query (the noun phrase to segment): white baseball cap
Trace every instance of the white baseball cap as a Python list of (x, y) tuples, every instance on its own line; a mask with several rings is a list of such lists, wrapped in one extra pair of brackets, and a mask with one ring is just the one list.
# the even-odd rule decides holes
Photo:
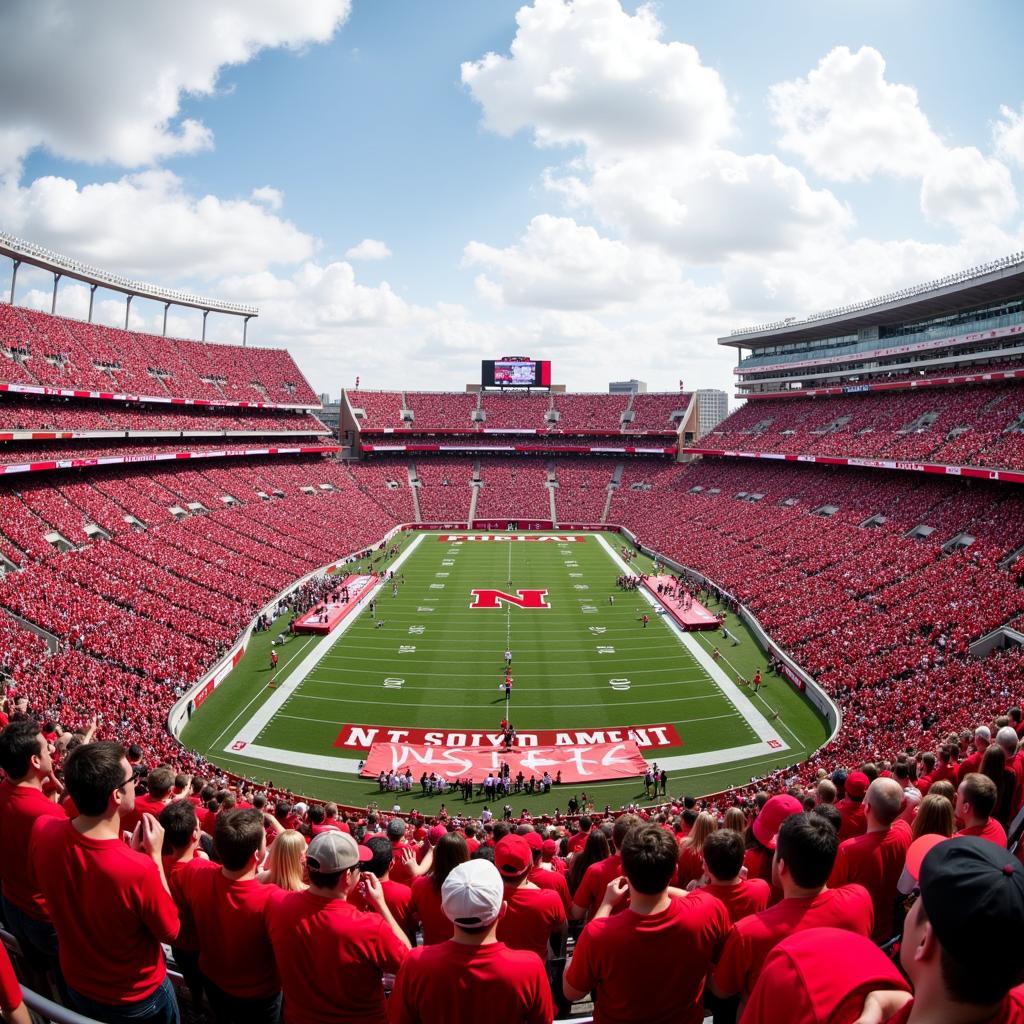
[(447, 918), (454, 924), (469, 928), (483, 927), (492, 924), (499, 916), (504, 898), (504, 885), (498, 869), (489, 861), (481, 859), (467, 861), (456, 866), (449, 874), (442, 885), (441, 896), (442, 908)]

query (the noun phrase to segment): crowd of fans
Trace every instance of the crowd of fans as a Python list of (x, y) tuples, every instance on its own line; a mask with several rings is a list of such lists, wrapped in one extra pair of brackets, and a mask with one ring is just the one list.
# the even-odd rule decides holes
[(78, 431), (142, 431), (187, 432), (236, 431), (265, 433), (284, 432), (310, 434), (327, 432), (327, 428), (313, 415), (300, 410), (258, 409), (116, 402), (95, 400), (53, 399), (38, 400), (32, 397), (4, 394), (0, 398), (0, 433), (7, 431), (65, 432)]
[(700, 447), (824, 456), (867, 457), (1008, 468), (1024, 468), (1024, 391), (1016, 381), (903, 391), (871, 392), (853, 395), (806, 398), (751, 400), (702, 439)]
[[(96, 717), (74, 734), (39, 716), (34, 705), (7, 700), (0, 715), (0, 915), (17, 944), (15, 957), (21, 978), (97, 1021), (178, 1022), (183, 1004), (190, 1019), (220, 1022), (423, 1022), (488, 1020), (545, 1024), (590, 999), (595, 1022), (735, 1022), (1017, 1022), (1024, 1018), (1024, 864), (1007, 849), (1009, 815), (1024, 799), (1020, 708), (969, 730), (970, 747), (901, 751), (885, 761), (842, 760), (810, 781), (712, 803), (685, 797), (639, 812), (521, 821), (449, 817), (437, 823), (302, 801), (227, 780), (209, 766), (167, 761), (163, 749), (103, 740)], [(6, 955), (0, 950), (0, 1008), (20, 1024), (29, 1021)], [(171, 946), (178, 985), (171, 984), (163, 947)], [(121, 735), (137, 735), (138, 721), (121, 721)]]
[(233, 346), (162, 337), (83, 322), (5, 304), (0, 309), (0, 379), (13, 383), (92, 391), (238, 402), (249, 402), (318, 407), (320, 402), (286, 350)]
[(548, 520), (551, 516), (550, 490), (546, 485), (548, 478), (547, 461), (542, 458), (512, 458), (480, 458), (480, 476), (484, 484), (479, 490), (476, 508), (476, 516), (483, 519), (506, 516), (510, 508), (515, 509), (516, 518), (532, 518)]

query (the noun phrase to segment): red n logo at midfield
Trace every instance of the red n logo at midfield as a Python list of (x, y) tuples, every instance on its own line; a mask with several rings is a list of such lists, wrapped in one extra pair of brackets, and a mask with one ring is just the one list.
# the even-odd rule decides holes
[(495, 589), (475, 589), (471, 591), (475, 601), (469, 606), (474, 609), (499, 609), (503, 603), (523, 608), (530, 608), (547, 609), (551, 607), (545, 600), (547, 589), (518, 589), (514, 595)]

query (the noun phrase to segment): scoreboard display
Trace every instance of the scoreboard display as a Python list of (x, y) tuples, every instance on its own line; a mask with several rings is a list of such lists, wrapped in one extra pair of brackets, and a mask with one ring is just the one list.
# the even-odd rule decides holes
[(550, 361), (539, 361), (526, 357), (502, 357), (500, 360), (483, 360), (481, 382), (483, 387), (506, 387), (511, 388), (550, 387), (551, 379)]

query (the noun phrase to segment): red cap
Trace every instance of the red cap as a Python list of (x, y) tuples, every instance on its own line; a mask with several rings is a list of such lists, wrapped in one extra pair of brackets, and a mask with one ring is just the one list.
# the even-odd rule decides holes
[(838, 928), (811, 928), (796, 933), (783, 940), (768, 955), (744, 1011), (742, 1024), (775, 1024), (780, 1018), (780, 1007), (784, 1007), (786, 1024), (853, 1024), (861, 1015), (865, 997), (872, 990), (885, 989), (909, 992), (909, 987), (893, 963), (867, 938)]
[(863, 799), (864, 796), (870, 783), (868, 776), (863, 772), (857, 771), (849, 774), (845, 781), (845, 792), (847, 796), (857, 800)]
[(427, 831), (424, 827), (420, 826), (415, 829), (414, 836), (414, 841), (422, 842), (427, 836)]
[(925, 834), (916, 839), (907, 850), (905, 865), (907, 872), (915, 882), (919, 881), (922, 863), (929, 852), (937, 845), (945, 841), (947, 837), (937, 834)]
[(788, 818), (803, 811), (803, 804), (794, 797), (787, 795), (775, 795), (768, 800), (752, 824), (752, 829), (757, 840), (770, 849), (775, 849), (777, 833), (783, 822)]
[(435, 824), (430, 829), (428, 833), (428, 838), (432, 845), (439, 841), (439, 839), (447, 834), (447, 830), (443, 825)]
[(529, 844), (523, 836), (512, 834), (501, 839), (494, 848), (495, 864), (503, 877), (507, 879), (514, 879), (524, 874), (531, 867), (533, 859)]
[(549, 859), (557, 853), (558, 849), (558, 844), (554, 839), (543, 840), (542, 847), (542, 857)]
[(540, 851), (543, 847), (543, 840), (539, 833), (535, 831), (532, 831), (525, 834), (524, 837), (527, 843), (530, 847), (532, 851)]

